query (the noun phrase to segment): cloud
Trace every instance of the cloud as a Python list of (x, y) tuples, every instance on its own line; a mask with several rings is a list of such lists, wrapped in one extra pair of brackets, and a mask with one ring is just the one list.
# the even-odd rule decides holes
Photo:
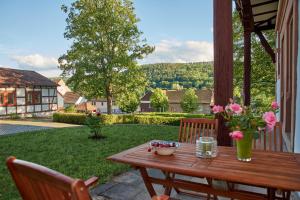
[(19, 67), (23, 67), (27, 69), (38, 70), (47, 70), (55, 68), (57, 68), (58, 64), (58, 63), (57, 59), (53, 57), (49, 57), (43, 56), (39, 54), (30, 54), (32, 55), (16, 56), (12, 56), (12, 59), (18, 63)]
[(61, 75), (61, 71), (62, 70), (58, 69), (58, 62), (57, 58), (44, 56), (40, 54), (31, 54), (29, 55), (19, 55), (11, 56), (11, 59), (17, 63), (17, 67), (9, 67), (11, 68), (15, 68), (25, 70), (32, 70), (37, 72), (47, 77), (53, 77)]
[(213, 44), (209, 42), (205, 41), (196, 41), (190, 40), (186, 41), (170, 40), (162, 40), (157, 44), (155, 44), (155, 51), (139, 62), (142, 64), (151, 63), (172, 62), (181, 63), (188, 62), (192, 62), (213, 61)]

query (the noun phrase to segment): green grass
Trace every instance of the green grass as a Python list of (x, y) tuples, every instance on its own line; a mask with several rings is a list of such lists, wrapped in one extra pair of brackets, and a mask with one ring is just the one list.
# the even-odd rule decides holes
[(99, 176), (102, 184), (111, 179), (113, 176), (121, 173), (129, 169), (128, 165), (114, 163), (106, 160), (107, 157), (114, 154), (143, 143), (153, 139), (175, 140), (177, 137), (178, 127), (168, 126), (142, 125), (116, 125), (105, 127), (103, 131), (106, 139), (99, 141), (88, 139), (89, 131), (86, 127), (55, 129), (0, 137), (0, 199), (20, 199), (19, 195), (10, 176), (5, 164), (5, 160), (8, 156), (13, 155), (20, 159), (37, 163), (58, 171), (72, 177), (77, 178), (86, 179), (93, 175)]

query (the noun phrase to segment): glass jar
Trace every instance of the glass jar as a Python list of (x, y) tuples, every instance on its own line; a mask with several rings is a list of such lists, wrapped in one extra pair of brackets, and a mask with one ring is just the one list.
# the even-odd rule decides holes
[(196, 155), (197, 157), (206, 158), (213, 158), (217, 156), (217, 140), (213, 137), (201, 137), (197, 140), (196, 141)]

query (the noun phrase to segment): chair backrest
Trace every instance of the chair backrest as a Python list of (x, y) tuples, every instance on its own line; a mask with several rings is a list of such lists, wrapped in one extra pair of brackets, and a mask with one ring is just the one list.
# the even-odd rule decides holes
[(282, 126), (280, 122), (277, 122), (272, 132), (267, 132), (264, 128), (264, 130), (259, 131), (259, 138), (253, 141), (253, 149), (257, 149), (267, 151), (275, 151), (282, 152), (283, 150), (283, 141)]
[(6, 162), (8, 168), (13, 178), (23, 200), (62, 200), (60, 199), (69, 200), (90, 200), (89, 192), (83, 181), (78, 179), (73, 179), (69, 177), (55, 171), (39, 165), (32, 163), (16, 159), (15, 157), (9, 157)]
[(218, 128), (218, 120), (216, 119), (212, 119), (192, 118), (183, 118), (180, 123), (179, 136), (178, 138), (179, 142), (190, 143), (196, 143), (196, 140), (200, 137), (204, 136), (213, 137), (217, 138)]

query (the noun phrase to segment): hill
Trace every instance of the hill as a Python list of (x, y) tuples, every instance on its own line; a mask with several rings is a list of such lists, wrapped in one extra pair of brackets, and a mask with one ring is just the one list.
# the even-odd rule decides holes
[(196, 62), (194, 63), (164, 63), (148, 64), (142, 65), (142, 69), (146, 74), (149, 80), (150, 86), (152, 88), (156, 88), (156, 87), (164, 89), (178, 89), (189, 88), (193, 87), (198, 89), (213, 88), (213, 62)]

